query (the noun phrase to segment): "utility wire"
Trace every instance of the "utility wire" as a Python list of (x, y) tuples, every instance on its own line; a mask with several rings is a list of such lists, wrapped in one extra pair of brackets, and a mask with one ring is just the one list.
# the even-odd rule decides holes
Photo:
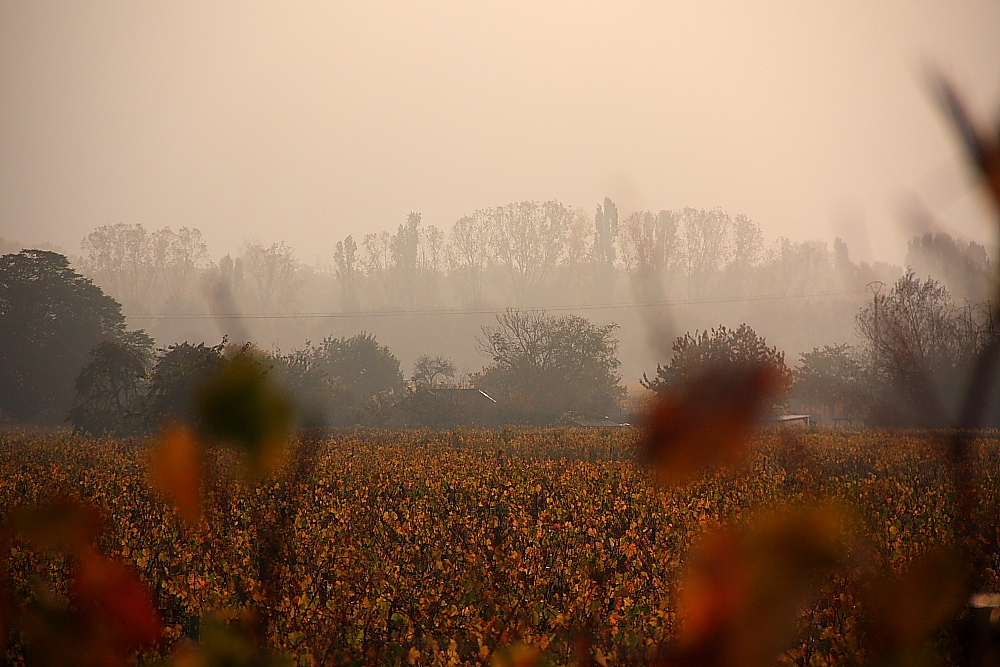
[[(464, 309), (443, 309), (376, 311), (317, 312), (309, 313), (247, 314), (236, 313), (134, 314), (126, 316), (131, 320), (151, 321), (156, 320), (193, 320), (244, 319), (248, 320), (267, 319), (275, 320), (290, 319), (326, 319), (444, 315), (461, 315), (494, 314), (504, 309), (492, 308), (468, 308)], [(775, 300), (817, 297), (828, 297), (864, 294), (866, 290), (856, 290), (816, 292), (728, 297), (667, 301), (628, 303), (589, 304), (543, 307), (529, 307), (517, 309), (525, 312), (548, 312), (610, 310), (633, 308), (666, 307)]]

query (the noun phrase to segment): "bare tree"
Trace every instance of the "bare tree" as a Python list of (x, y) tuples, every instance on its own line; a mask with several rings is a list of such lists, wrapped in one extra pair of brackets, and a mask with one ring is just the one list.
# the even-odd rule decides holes
[(386, 306), (391, 306), (393, 302), (393, 284), (392, 273), (394, 262), (392, 235), (387, 232), (365, 234), (363, 240), (363, 245), (365, 252), (365, 264), (368, 275), (374, 282), (374, 286), (380, 298)]
[(597, 282), (597, 289), (605, 295), (613, 292), (616, 256), (615, 242), (618, 232), (618, 209), (612, 200), (606, 197), (602, 206), (598, 206), (595, 215), (595, 230), (593, 250), (597, 266), (596, 278)]
[(293, 249), (281, 242), (267, 247), (256, 241), (247, 241), (244, 245), (242, 255), (244, 270), (252, 278), (256, 296), (260, 307), (267, 313), (273, 306), (293, 301), (296, 293), (301, 286), (301, 281), (296, 278), (297, 266)]
[(208, 250), (200, 231), (195, 228), (181, 227), (175, 234), (169, 228), (165, 228), (154, 234), (155, 239), (154, 244), (158, 253), (162, 251), (163, 263), (162, 275), (167, 302), (183, 299), (195, 275), (208, 265)]
[(245, 286), (243, 278), (243, 259), (238, 257), (234, 259), (228, 254), (219, 261), (219, 277), (228, 293), (234, 298), (238, 298), (242, 296)]
[(440, 355), (433, 357), (426, 355), (421, 355), (416, 360), (411, 378), (413, 384), (420, 387), (437, 387), (454, 380), (456, 373), (455, 364), (449, 359)]
[(712, 277), (716, 275), (722, 267), (729, 263), (731, 256), (731, 235), (732, 221), (730, 216), (721, 210), (708, 211), (686, 208), (679, 212), (679, 220), (683, 229), (684, 251), (688, 282), (689, 297), (696, 298), (704, 294)]
[(391, 239), (390, 244), (393, 258), (394, 278), (396, 285), (396, 291), (403, 306), (409, 306), (413, 304), (418, 288), (417, 280), (421, 216), (419, 213), (410, 213), (405, 224), (399, 225), (397, 232)]
[(735, 266), (742, 268), (748, 268), (756, 265), (762, 259), (763, 249), (763, 234), (758, 224), (745, 215), (741, 214), (735, 216), (732, 223), (733, 237), (733, 254), (732, 261)]
[(358, 309), (357, 290), (357, 278), (360, 271), (359, 260), (357, 254), (357, 245), (352, 236), (348, 235), (343, 241), (336, 244), (334, 256), (334, 272), (342, 290), (343, 300), (345, 310), (352, 311)]
[(951, 294), (960, 299), (965, 299), (973, 303), (979, 303), (987, 300), (996, 271), (984, 246), (974, 242), (957, 239), (944, 232), (928, 232), (921, 236), (914, 236), (908, 241), (906, 263), (919, 276), (932, 276), (941, 281)]
[(491, 256), (489, 244), (490, 229), (488, 210), (479, 210), (471, 215), (460, 218), (452, 227), (449, 248), (449, 259), (452, 267), (464, 273), (468, 280), (471, 304), (478, 305), (482, 302), (482, 288), (484, 275), (491, 262)]
[(940, 425), (948, 422), (949, 405), (957, 401), (957, 393), (971, 361), (991, 336), (991, 318), (984, 314), (980, 318), (972, 307), (957, 308), (946, 289), (934, 279), (920, 280), (911, 270), (898, 280), (888, 293), (877, 293), (873, 301), (857, 317), (858, 332), (866, 339), (870, 363), (877, 383), (882, 385), (881, 395), (893, 413), (891, 418), (913, 423), (914, 419), (927, 425)]
[(791, 293), (834, 288), (838, 284), (839, 278), (835, 255), (823, 241), (811, 240), (796, 243), (782, 237), (768, 250), (762, 278), (758, 283), (759, 288), (771, 293)]
[(446, 250), (444, 233), (432, 224), (420, 231), (419, 246), (419, 265), (422, 275), (421, 283), (423, 287), (422, 291), (425, 301), (434, 306), (439, 300), (439, 278), (445, 263)]
[(473, 384), (504, 403), (514, 413), (521, 413), (519, 418), (549, 420), (572, 411), (594, 416), (604, 415), (618, 403), (625, 393), (618, 374), (616, 323), (596, 325), (579, 316), (553, 317), (540, 312), (526, 312), (509, 309), (497, 317), (497, 326), (482, 328), (483, 336), (477, 339), (477, 348), (493, 362), (473, 377)]
[(86, 254), (83, 261), (83, 269), (112, 296), (122, 304), (126, 311), (132, 312), (148, 306), (155, 291), (158, 272), (162, 266), (158, 265), (152, 237), (142, 224), (118, 223), (99, 227), (82, 240), (81, 245)]
[(168, 227), (149, 233), (142, 224), (118, 223), (99, 227), (82, 241), (81, 245), (86, 254), (83, 263), (85, 270), (129, 311), (156, 309), (162, 301), (181, 298), (188, 288), (194, 275), (208, 264), (207, 248), (198, 229), (183, 227), (176, 232)]
[(633, 213), (625, 220), (618, 237), (623, 263), (630, 274), (659, 273), (667, 270), (676, 259), (678, 250), (677, 227), (674, 216), (669, 212), (664, 210), (656, 214), (646, 211)]
[(529, 201), (508, 205), (490, 210), (488, 216), (490, 227), (489, 242), (493, 257), (500, 267), (504, 279), (503, 286), (515, 303), (522, 304), (530, 293), (538, 287), (558, 264), (566, 252), (568, 234), (574, 217), (582, 214), (554, 201), (543, 203)]

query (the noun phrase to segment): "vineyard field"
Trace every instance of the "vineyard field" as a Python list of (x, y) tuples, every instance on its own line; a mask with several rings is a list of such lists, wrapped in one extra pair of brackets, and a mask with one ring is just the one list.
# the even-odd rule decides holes
[[(153, 662), (201, 631), (201, 618), (210, 612), (258, 605), (267, 594), (258, 579), (260, 543), (254, 527), (287, 516), (294, 527), (273, 572), (278, 584), (269, 641), (299, 665), (393, 664), (486, 665), (496, 649), (519, 641), (539, 648), (553, 665), (573, 664), (577, 638), (587, 637), (599, 665), (642, 664), (678, 629), (677, 590), (689, 548), (715, 527), (749, 521), (753, 512), (823, 495), (848, 506), (866, 535), (866, 558), (887, 571), (952, 538), (952, 493), (933, 434), (865, 431), (801, 433), (790, 451), (784, 431), (756, 434), (746, 468), (706, 475), (681, 487), (664, 487), (635, 460), (639, 431), (510, 428), (498, 430), (430, 431), (347, 430), (324, 435), (309, 473), (290, 482), (280, 478), (254, 486), (238, 481), (206, 489), (213, 500), (201, 525), (189, 526), (147, 481), (151, 441), (7, 434), (0, 438), (0, 506), (7, 510), (67, 496), (95, 505), (106, 522), (100, 549), (135, 570), (151, 592), (163, 623), (163, 641), (138, 659)], [(856, 593), (858, 584), (847, 571), (822, 582), (821, 598), (801, 613), (799, 635), (780, 660), (788, 665), (863, 664), (858, 639), (862, 611)], [(45, 579), (56, 596), (67, 594), (67, 561), (16, 539), (9, 544), (9, 577), (17, 599), (31, 600)], [(983, 501), (995, 504), (1000, 455), (995, 438), (983, 436), (976, 448), (984, 474)], [(11, 665), (24, 661), (17, 640), (6, 648)]]

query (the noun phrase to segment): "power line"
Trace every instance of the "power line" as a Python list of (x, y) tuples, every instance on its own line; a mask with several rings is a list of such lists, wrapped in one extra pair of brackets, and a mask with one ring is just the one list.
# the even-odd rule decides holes
[[(317, 312), (309, 313), (250, 314), (232, 313), (219, 314), (201, 313), (171, 314), (140, 314), (128, 315), (128, 319), (145, 321), (162, 320), (197, 320), (242, 319), (247, 320), (322, 319), (422, 316), (435, 315), (464, 315), (493, 314), (503, 309), (493, 308), (466, 308), (464, 309), (443, 309), (376, 311)], [(714, 298), (630, 303), (590, 304), (544, 307), (528, 307), (518, 309), (525, 312), (552, 312), (606, 310), (615, 310), (631, 308), (670, 307), (802, 298), (843, 296), (864, 294), (866, 290), (856, 290), (815, 292)]]

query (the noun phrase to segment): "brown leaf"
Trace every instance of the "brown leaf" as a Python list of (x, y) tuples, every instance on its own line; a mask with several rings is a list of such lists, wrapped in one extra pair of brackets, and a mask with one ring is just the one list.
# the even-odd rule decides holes
[(153, 451), (151, 462), (151, 478), (153, 485), (166, 495), (174, 504), (178, 512), (189, 524), (194, 525), (200, 521), (202, 515), (201, 492), (202, 466), (201, 447), (194, 433), (186, 426), (180, 423), (174, 423), (168, 427)]
[(980, 172), (995, 204), (1000, 208), (1000, 137), (997, 132), (985, 131), (974, 122), (961, 98), (949, 80), (938, 71), (932, 69), (929, 73), (931, 81), (943, 110), (947, 114), (965, 145), (969, 159)]
[(650, 465), (669, 483), (677, 483), (708, 468), (722, 464), (733, 464), (742, 460), (746, 454), (745, 441), (767, 408), (782, 379), (777, 370), (767, 365), (720, 367), (707, 371), (681, 387), (665, 392), (653, 406), (648, 415), (643, 450)]
[(71, 552), (92, 545), (103, 530), (103, 521), (100, 515), (92, 508), (69, 498), (63, 497), (45, 505), (19, 508), (14, 514), (14, 529), (24, 536), (37, 548), (42, 550)]

